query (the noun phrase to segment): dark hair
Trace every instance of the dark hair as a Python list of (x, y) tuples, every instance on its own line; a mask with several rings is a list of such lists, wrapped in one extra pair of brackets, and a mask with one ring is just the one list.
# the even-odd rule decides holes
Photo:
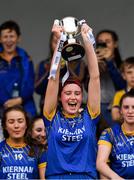
[(123, 61), (123, 62), (121, 66), (121, 72), (124, 72), (124, 68), (127, 66), (130, 68), (134, 66), (134, 57), (132, 56), (127, 58)]
[(19, 37), (21, 34), (19, 25), (14, 21), (13, 20), (10, 20), (6, 21), (0, 25), (0, 36), (3, 29), (4, 30), (8, 29), (12, 31), (13, 29)]
[[(119, 40), (117, 33), (115, 31), (107, 29), (105, 29), (100, 31), (99, 31), (96, 36), (96, 41), (97, 41), (99, 36), (103, 33), (109, 33), (112, 37), (113, 41), (118, 42)], [(114, 51), (115, 58), (115, 62), (117, 67), (120, 68), (120, 67), (122, 63), (121, 55), (120, 54), (119, 49), (117, 46)]]
[[(9, 137), (8, 131), (6, 130), (6, 126), (7, 114), (12, 111), (18, 111), (23, 113), (26, 120), (27, 128), (29, 125), (30, 120), (28, 114), (27, 113), (22, 106), (18, 105), (16, 105), (5, 109), (3, 113), (2, 122), (1, 122), (3, 130), (3, 134), (5, 139)], [(27, 129), (25, 133), (26, 135), (27, 131)]]
[(33, 117), (31, 122), (28, 128), (28, 130), (26, 136), (26, 142), (30, 147), (29, 156), (33, 156), (38, 155), (38, 156), (45, 150), (47, 150), (47, 141), (45, 138), (45, 144), (42, 144), (37, 140), (33, 138), (32, 137), (32, 132), (34, 125), (34, 123), (40, 119), (42, 119), (42, 116), (38, 115), (37, 115)]
[(123, 95), (120, 101), (120, 109), (122, 105), (123, 104), (123, 100), (128, 97), (130, 97), (134, 98), (134, 88), (131, 88), (130, 90)]
[(81, 81), (79, 79), (72, 76), (70, 76), (64, 83), (62, 86), (62, 82), (60, 82), (59, 95), (61, 95), (61, 93), (64, 87), (68, 84), (77, 84), (81, 89), (82, 90), (83, 90)]

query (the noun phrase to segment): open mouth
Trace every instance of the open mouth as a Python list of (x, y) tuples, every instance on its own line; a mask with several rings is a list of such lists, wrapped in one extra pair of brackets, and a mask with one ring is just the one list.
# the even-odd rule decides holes
[(69, 102), (68, 105), (72, 107), (76, 107), (77, 103), (75, 102)]

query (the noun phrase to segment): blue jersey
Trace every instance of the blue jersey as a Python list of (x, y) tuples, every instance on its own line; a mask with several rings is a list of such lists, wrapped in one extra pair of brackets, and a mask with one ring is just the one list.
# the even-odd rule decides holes
[(122, 127), (121, 126), (117, 124), (111, 128), (109, 128), (103, 131), (103, 132), (98, 143), (101, 144), (105, 145), (112, 146), (112, 150), (110, 156), (110, 163), (111, 169), (123, 178), (127, 179), (131, 179), (134, 178), (134, 133), (132, 134), (126, 134)]
[(25, 179), (23, 180), (32, 179), (38, 179), (39, 177), (38, 168), (40, 168), (45, 167), (46, 163), (44, 157), (44, 153), (40, 158), (35, 157), (32, 157), (28, 155), (30, 147), (27, 145), (25, 145), (25, 144), (20, 147), (12, 147), (12, 145), (8, 145), (10, 144), (4, 140), (0, 144), (0, 179)]
[(93, 178), (97, 178), (96, 163), (96, 153), (97, 149), (96, 136), (96, 124), (98, 121), (99, 117), (91, 118), (90, 114), (89, 113), (87, 109), (87, 107), (78, 117), (70, 118), (65, 117), (59, 110), (54, 116), (51, 122), (45, 117), (45, 125), (47, 126), (48, 134), (48, 142), (47, 163), (46, 176), (60, 174), (65, 174), (69, 172), (72, 173), (85, 173), (89, 174), (89, 176)]
[(3, 57), (3, 52), (0, 48), (0, 82), (2, 82), (0, 85), (0, 115), (2, 114), (1, 111), (3, 111), (3, 106), (6, 101), (13, 98), (12, 93), (14, 88), (14, 84), (17, 83), (18, 85), (18, 96), (22, 98), (23, 102), (24, 109), (31, 115), (33, 116), (36, 115), (36, 108), (35, 103), (33, 98), (34, 88), (34, 68), (33, 64), (28, 55), (24, 50), (18, 47), (17, 46), (16, 51), (17, 53), (15, 57), (13, 57), (9, 64)]

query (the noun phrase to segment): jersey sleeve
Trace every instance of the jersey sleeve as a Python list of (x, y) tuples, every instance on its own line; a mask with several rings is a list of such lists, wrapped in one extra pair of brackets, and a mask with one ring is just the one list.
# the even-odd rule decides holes
[(92, 119), (94, 124), (98, 124), (98, 123), (100, 119), (100, 111), (99, 109), (97, 113), (93, 113), (89, 106), (87, 106), (87, 110), (89, 115), (90, 115), (91, 121)]
[(111, 130), (112, 129), (109, 128), (105, 129), (102, 133), (98, 142), (99, 145), (103, 145), (110, 146), (111, 148), (112, 144), (111, 131)]
[(40, 157), (39, 156), (38, 166), (39, 168), (43, 168), (46, 167), (47, 161), (46, 154), (45, 150), (44, 153), (43, 151)]

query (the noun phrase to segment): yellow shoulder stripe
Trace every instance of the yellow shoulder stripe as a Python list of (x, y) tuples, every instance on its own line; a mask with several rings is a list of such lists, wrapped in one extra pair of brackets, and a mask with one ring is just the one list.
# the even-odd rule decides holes
[(94, 113), (89, 106), (90, 105), (87, 105), (88, 111), (92, 119), (96, 118), (100, 113), (100, 109), (99, 107), (98, 112)]
[(40, 164), (39, 163), (38, 168), (42, 168), (46, 167), (47, 163), (45, 162)]
[(43, 113), (46, 118), (50, 121), (52, 120), (56, 112), (56, 109), (54, 109), (49, 115), (48, 113), (44, 111)]
[(103, 140), (99, 140), (98, 143), (98, 145), (105, 145), (110, 147), (111, 149), (112, 145), (110, 142)]

